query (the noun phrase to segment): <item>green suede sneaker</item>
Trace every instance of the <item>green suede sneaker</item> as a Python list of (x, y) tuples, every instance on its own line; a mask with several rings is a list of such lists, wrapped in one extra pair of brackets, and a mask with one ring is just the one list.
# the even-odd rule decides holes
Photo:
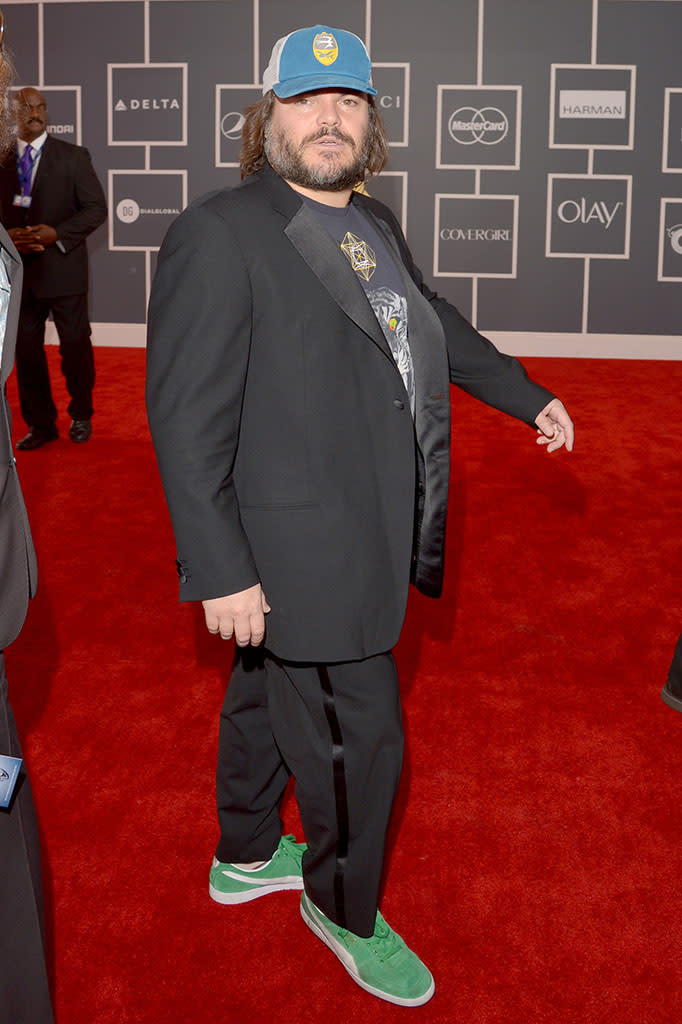
[(303, 886), (301, 861), (307, 844), (296, 844), (293, 835), (281, 836), (278, 847), (270, 861), (258, 869), (249, 871), (228, 863), (223, 863), (214, 858), (210, 873), (209, 893), (212, 899), (221, 904), (238, 904), (250, 901), (270, 893), (286, 890), (301, 890)]
[(346, 970), (358, 985), (375, 996), (401, 1006), (421, 1006), (431, 998), (435, 990), (434, 980), (428, 969), (408, 947), (400, 936), (390, 928), (378, 911), (373, 935), (368, 938), (363, 938), (333, 923), (316, 907), (304, 891), (301, 898), (301, 914), (306, 924), (336, 955)]

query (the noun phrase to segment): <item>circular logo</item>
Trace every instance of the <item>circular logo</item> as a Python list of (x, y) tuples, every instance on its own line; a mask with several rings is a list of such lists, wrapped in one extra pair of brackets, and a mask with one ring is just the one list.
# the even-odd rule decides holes
[(673, 250), (675, 253), (682, 255), (682, 224), (666, 229), (666, 232), (670, 239), (670, 243)]
[(244, 115), (240, 112), (233, 111), (225, 114), (221, 121), (221, 132), (224, 137), (230, 140), (237, 140), (241, 139), (242, 128), (245, 121)]
[(493, 107), (476, 108), (465, 106), (454, 111), (448, 122), (448, 130), (451, 137), (454, 141), (463, 145), (471, 145), (478, 142), (484, 145), (495, 145), (502, 141), (507, 135), (509, 128), (509, 123), (505, 114), (497, 108)]
[(140, 207), (134, 199), (126, 198), (120, 201), (116, 207), (116, 214), (119, 220), (127, 224), (135, 222), (140, 217)]
[(323, 65), (328, 66), (334, 63), (338, 56), (338, 44), (333, 34), (329, 32), (321, 32), (314, 37), (313, 44), (313, 52), (316, 60)]

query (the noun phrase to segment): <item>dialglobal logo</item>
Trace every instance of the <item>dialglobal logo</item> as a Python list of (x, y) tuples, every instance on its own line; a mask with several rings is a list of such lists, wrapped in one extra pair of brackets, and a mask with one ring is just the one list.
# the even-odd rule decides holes
[(624, 120), (627, 115), (627, 95), (625, 90), (577, 90), (561, 89), (559, 96), (559, 117), (565, 119), (587, 119)]
[(456, 142), (463, 145), (471, 145), (478, 143), (485, 145), (495, 145), (502, 141), (508, 133), (509, 127), (508, 117), (497, 107), (486, 107), (478, 109), (468, 106), (463, 106), (454, 111), (448, 121), (448, 131), (452, 139)]
[(666, 229), (666, 233), (670, 240), (671, 247), (676, 254), (682, 255), (682, 223)]
[(598, 222), (607, 230), (610, 228), (619, 210), (624, 205), (621, 200), (610, 206), (603, 200), (590, 202), (583, 196), (580, 200), (567, 199), (560, 203), (557, 208), (557, 215), (562, 222), (568, 224), (579, 222), (583, 224)]
[(114, 110), (118, 112), (127, 111), (150, 110), (180, 110), (180, 101), (176, 98), (162, 97), (164, 98), (130, 98), (127, 103), (121, 98), (114, 104)]
[(177, 208), (171, 208), (167, 207), (159, 208), (142, 208), (133, 198), (126, 198), (119, 201), (116, 207), (116, 215), (120, 221), (126, 224), (131, 224), (138, 220), (141, 215), (178, 215), (181, 211)]
[(450, 228), (442, 228), (440, 231), (440, 238), (445, 241), (512, 241), (512, 232), (510, 228), (470, 228), (452, 227)]

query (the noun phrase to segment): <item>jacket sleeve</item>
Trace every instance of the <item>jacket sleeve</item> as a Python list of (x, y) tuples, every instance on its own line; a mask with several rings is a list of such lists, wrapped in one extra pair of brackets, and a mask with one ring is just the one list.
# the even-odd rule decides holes
[(235, 593), (259, 582), (254, 560), (241, 521), (233, 474), (238, 441), (242, 400), (249, 356), (251, 323), (251, 292), (247, 269), (227, 224), (219, 214), (203, 205), (190, 208), (173, 223), (161, 249), (150, 300), (147, 349), (147, 413), (177, 545), (181, 600), (203, 600)]
[(451, 382), (485, 403), (533, 426), (536, 416), (555, 396), (545, 388), (530, 379), (520, 362), (513, 357), (499, 352), (492, 342), (479, 333), (459, 312), (453, 305), (429, 288), (414, 261), (398, 223), (392, 213), (384, 208), (389, 215), (392, 228), (408, 271), (423, 295), (433, 307), (443, 326), (447, 348)]
[(75, 155), (73, 198), (75, 212), (57, 224), (52, 225), (58, 233), (58, 247), (66, 253), (85, 240), (87, 236), (107, 219), (107, 207), (104, 192), (93, 167), (89, 151), (83, 147), (77, 147)]

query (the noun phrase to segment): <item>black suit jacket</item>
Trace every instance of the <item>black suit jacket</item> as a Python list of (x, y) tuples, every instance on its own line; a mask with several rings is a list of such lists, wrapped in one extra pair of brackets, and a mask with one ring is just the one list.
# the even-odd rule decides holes
[(0, 226), (0, 244), (8, 255), (11, 296), (0, 364), (0, 403), (2, 407), (0, 414), (0, 652), (17, 637), (25, 618), (29, 598), (33, 595), (37, 582), (37, 566), (26, 511), (20, 488), (12, 449), (10, 412), (5, 392), (5, 385), (13, 364), (22, 285), (22, 263), (16, 250), (4, 229)]
[(342, 252), (294, 190), (267, 166), (235, 189), (205, 196), (175, 220), (161, 248), (149, 309), (147, 402), (150, 424), (177, 542), (182, 599), (197, 600), (235, 593), (261, 581), (273, 611), (267, 617), (266, 645), (284, 659), (323, 662), (353, 660), (392, 648), (402, 626), (410, 577), (425, 593), (440, 593), (448, 484), (450, 381), (529, 423), (553, 396), (529, 380), (518, 361), (499, 353), (448, 304), (425, 287), (393, 214), (376, 199), (353, 197), (382, 231), (402, 270), (409, 315), (409, 340), (415, 367), (417, 402), (414, 422), (402, 379), (365, 293)]
[(6, 228), (44, 223), (56, 228), (59, 243), (49, 246), (44, 253), (23, 255), (25, 270), (25, 288), (41, 299), (84, 293), (88, 287), (88, 264), (85, 238), (106, 219), (107, 211), (105, 196), (92, 164), (88, 150), (47, 135), (31, 192), (32, 200), (29, 210), (14, 206), (12, 201), (19, 188), (16, 161), (16, 149), (12, 150), (0, 169), (0, 201), (1, 219)]

